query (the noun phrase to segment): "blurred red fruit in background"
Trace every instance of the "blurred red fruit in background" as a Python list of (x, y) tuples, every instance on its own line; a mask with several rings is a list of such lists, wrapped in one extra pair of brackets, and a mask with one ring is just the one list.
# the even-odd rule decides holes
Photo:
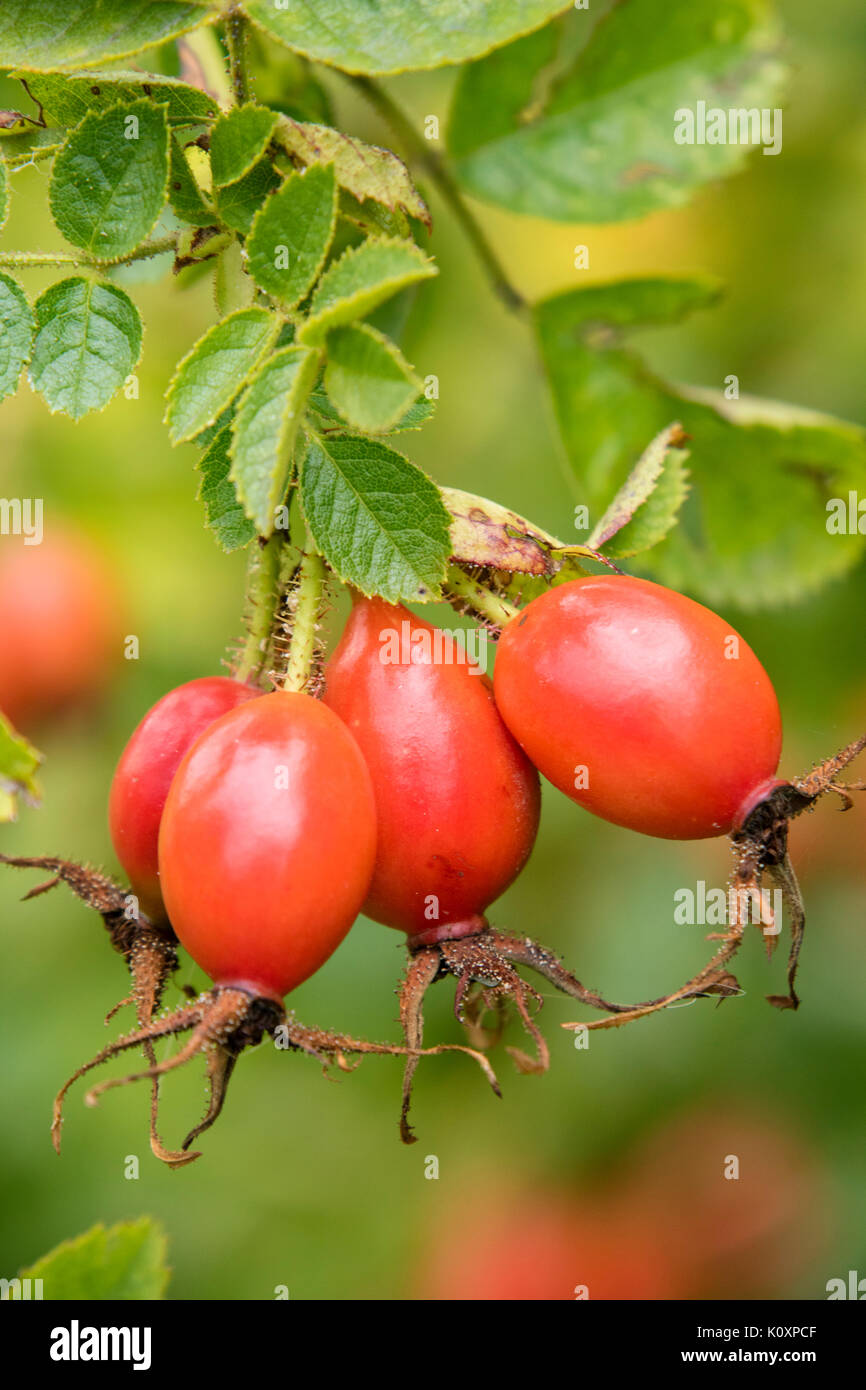
[(117, 577), (93, 544), (71, 532), (64, 523), (62, 536), (57, 534), (57, 522), (51, 536), (38, 545), (25, 545), (22, 536), (0, 537), (0, 709), (15, 726), (27, 732), (46, 718), (88, 701), (104, 688), (112, 666), (122, 655), (121, 617), (117, 601)]

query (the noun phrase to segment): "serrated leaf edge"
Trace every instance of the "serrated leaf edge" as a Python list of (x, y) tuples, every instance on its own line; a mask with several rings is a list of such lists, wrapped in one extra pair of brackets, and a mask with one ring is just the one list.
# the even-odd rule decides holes
[[(350, 323), (331, 330), (336, 333), (342, 329), (353, 329), (377, 340), (404, 374), (408, 384), (416, 388), (413, 400), (423, 393), (423, 383), (396, 343), (375, 327), (362, 322)], [(335, 407), (348, 422), (351, 428), (370, 435), (375, 439), (392, 431), (411, 406), (412, 402), (392, 414), (387, 424), (374, 429), (350, 420), (343, 412), (328, 386), (328, 368), (331, 362), (327, 361), (325, 366), (324, 383), (328, 395)]]
[[(173, 445), (190, 442), (217, 420), (219, 416), (238, 396), (258, 369), (265, 354), (269, 351), (279, 334), (283, 322), (278, 315), (262, 306), (246, 305), (221, 318), (207, 329), (178, 363), (164, 394), (167, 403), (162, 422), (169, 428), (169, 436)], [(225, 402), (203, 423), (197, 427), (195, 433), (176, 438), (172, 436), (170, 416), (173, 391), (183, 370), (207, 338), (232, 319), (241, 315), (249, 315), (253, 310), (273, 320), (271, 336), (265, 342), (253, 366), (237, 383), (237, 389), (231, 399)]]
[[(304, 406), (315, 381), (322, 355), (313, 349), (294, 344), (281, 349), (260, 366), (248, 382), (239, 401), (234, 421), (228, 427), (231, 431), (229, 454), (231, 461), (229, 475), (246, 516), (256, 527), (259, 534), (268, 538), (274, 531), (274, 512), (280, 490), (284, 493), (291, 475), (292, 451), (303, 420)], [(285, 395), (275, 453), (279, 456), (285, 451), (288, 456), (281, 480), (273, 476), (268, 499), (268, 520), (262, 524), (262, 517), (252, 513), (252, 502), (235, 470), (238, 462), (236, 455), (237, 432), (244, 414), (244, 409), (258, 380), (279, 361), (298, 354), (303, 354), (299, 369), (291, 390)], [(294, 428), (287, 433), (286, 429), (290, 416), (294, 416)], [(299, 381), (303, 389), (299, 397), (295, 389)], [(309, 382), (305, 376), (305, 367), (309, 367)]]
[[(332, 211), (327, 242), (315, 269), (303, 291), (291, 300), (279, 296), (259, 285), (251, 268), (250, 275), (256, 285), (266, 293), (287, 313), (291, 312), (305, 297), (318, 279), (332, 243), (337, 220), (338, 184), (334, 173), (332, 189)], [(307, 165), (303, 171), (295, 171), (268, 197), (255, 214), (245, 241), (246, 254), (249, 259), (250, 244), (254, 238), (258, 222), (274, 197), (279, 196), (293, 178), (304, 178), (311, 168), (333, 169), (333, 163), (326, 165)]]
[[(332, 303), (318, 314), (315, 313), (315, 297), (319, 295), (331, 271), (355, 258), (371, 245), (401, 246), (412, 249), (420, 259), (417, 272), (389, 277), (376, 283), (385, 290), (384, 300), (406, 286), (418, 280), (432, 278), (438, 274), (438, 268), (411, 239), (387, 237), (369, 237), (357, 247), (350, 247), (328, 269), (319, 281), (311, 308), (310, 316), (302, 323), (298, 331), (298, 341), (311, 346), (319, 346), (328, 331), (327, 327), (321, 330), (321, 325), (339, 305), (349, 305), (362, 299), (373, 287), (358, 291)], [(315, 337), (309, 335), (315, 329)]]

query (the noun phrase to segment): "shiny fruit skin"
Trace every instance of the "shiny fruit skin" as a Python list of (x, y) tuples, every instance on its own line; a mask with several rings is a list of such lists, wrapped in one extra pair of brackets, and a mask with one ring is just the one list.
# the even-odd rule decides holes
[(158, 841), (159, 827), (170, 784), (186, 751), (207, 727), (228, 710), (261, 694), (257, 689), (227, 677), (206, 677), (192, 680), (168, 692), (144, 716), (130, 738), (117, 765), (109, 796), (109, 828), (115, 851), (145, 914), (155, 922), (165, 918), (158, 871)]
[(367, 893), (375, 856), (375, 807), (369, 773), (349, 730), (321, 702), (301, 693), (274, 692), (236, 707), (210, 725), (186, 753), (169, 790), (159, 835), (159, 866), (165, 904), (175, 932), (186, 950), (217, 984), (238, 986), (278, 1000), (316, 971), (346, 936)]
[(122, 625), (116, 597), (117, 581), (108, 564), (90, 543), (65, 532), (61, 537), (53, 533), (38, 545), (25, 545), (21, 536), (0, 537), (0, 709), (16, 727), (28, 732), (46, 720), (101, 694), (122, 651)]
[[(781, 721), (778, 702), (769, 677), (750, 648), (721, 617), (684, 596), (648, 581), (624, 576), (593, 576), (566, 583), (536, 598), (506, 626), (498, 646), (495, 673), (496, 702), (507, 725), (539, 770), (572, 800), (613, 823), (665, 839), (699, 839), (729, 832), (743, 804), (776, 772), (781, 749)], [(587, 769), (588, 787), (574, 787), (581, 768)]]
[[(377, 865), (363, 912), (374, 920), (414, 935), (460, 923), (468, 925), (513, 882), (527, 860), (536, 836), (540, 805), (539, 778), (506, 729), (496, 709), (489, 679), (471, 668), (452, 637), (402, 608), (379, 599), (361, 599), (355, 604), (339, 644), (327, 666), (324, 701), (348, 725), (368, 763), (375, 792), (378, 817)], [(408, 633), (404, 651), (426, 652), (429, 660), (383, 662), (381, 633), (402, 635)], [(436, 638), (458, 662), (434, 661)]]

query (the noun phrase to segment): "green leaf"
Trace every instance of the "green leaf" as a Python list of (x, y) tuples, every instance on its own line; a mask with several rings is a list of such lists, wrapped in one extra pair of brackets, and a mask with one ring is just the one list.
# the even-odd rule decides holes
[(703, 183), (732, 172), (751, 148), (745, 143), (678, 143), (674, 133), (686, 124), (679, 112), (718, 108), (724, 111), (774, 109), (782, 74), (777, 35), (763, 0), (689, 0), (688, 4), (659, 5), (658, 0), (631, 0), (605, 15), (575, 60), (560, 60), (558, 45), (588, 21), (585, 13), (526, 38), (465, 69), (457, 80), (447, 140), (460, 181), (473, 195), (514, 211), (555, 220), (601, 222), (639, 217), (656, 208), (680, 205)]
[(13, 278), (0, 271), (0, 400), (15, 392), (23, 366), (29, 361), (34, 324), (32, 312), (24, 292)]
[(855, 534), (832, 534), (827, 528), (829, 502), (866, 492), (866, 434), (860, 429), (826, 417), (762, 403), (726, 401), (660, 381), (624, 342), (625, 332), (671, 321), (714, 300), (717, 290), (704, 281), (641, 279), (589, 287), (547, 300), (535, 309), (538, 336), (565, 448), (591, 509), (601, 512), (612, 493), (622, 484), (643, 444), (676, 418), (689, 437), (690, 492), (679, 526), (640, 561), (643, 567), (662, 582), (694, 594), (713, 607), (730, 602), (753, 609), (797, 600), (850, 569), (863, 554), (866, 538)]
[(133, 371), (141, 351), (142, 327), (138, 312), (127, 294), (117, 287), (74, 276), (54, 284), (40, 296), (35, 305), (36, 329), (29, 372), (30, 385), (44, 396), (52, 412), (60, 410), (77, 420), (92, 410), (102, 409)]
[(166, 394), (167, 403), (166, 420), (172, 442), (176, 444), (193, 438), (215, 421), (221, 412), (235, 399), (272, 347), (280, 330), (280, 318), (263, 308), (252, 306), (233, 313), (211, 328), (179, 364)]
[(380, 442), (359, 437), (320, 438), (311, 435), (301, 469), (301, 496), (303, 509), (316, 545), (339, 577), (368, 595), (380, 594), (391, 602), (438, 598), (450, 550), (449, 517), (436, 487), (418, 468), (401, 455)]
[(568, 7), (560, 0), (436, 0), (435, 5), (412, 0), (281, 0), (278, 8), (272, 0), (244, 0), (245, 12), (267, 33), (295, 51), (350, 72), (377, 74), (435, 67), (467, 61), (536, 28)]
[(234, 109), (219, 118), (212, 129), (210, 147), (211, 164), (214, 186), (221, 187), (237, 182), (257, 163), (267, 148), (278, 120), (278, 113), (252, 103)]
[(82, 73), (46, 74), (16, 73), (11, 76), (26, 78), (28, 94), (42, 109), (43, 118), (48, 126), (65, 127), (75, 126), (94, 108), (103, 108), (118, 102), (130, 103), (143, 98), (166, 108), (166, 115), (169, 123), (196, 123), (215, 118), (220, 110), (211, 94), (171, 77), (150, 73), (93, 70)]
[(258, 534), (268, 537), (273, 533), (275, 522), (275, 510), (284, 500), (289, 479), (294, 444), (302, 418), (305, 404), (317, 376), (320, 358), (316, 351), (289, 345), (270, 357), (250, 383), (239, 403), (234, 425), (231, 478), (247, 515), (254, 521)]
[(332, 240), (336, 217), (336, 186), (332, 166), (313, 166), (305, 173), (293, 173), (261, 208), (252, 224), (246, 246), (250, 273), (260, 288), (277, 300), (284, 309), (292, 309), (304, 298), (319, 274)]
[(42, 1279), (42, 1295), (45, 1300), (64, 1301), (158, 1300), (164, 1297), (169, 1278), (166, 1238), (159, 1225), (147, 1216), (134, 1221), (120, 1223), (107, 1229), (101, 1223), (75, 1239), (65, 1241), (21, 1273), (21, 1278)]
[(217, 542), (227, 554), (247, 545), (256, 536), (256, 526), (246, 515), (238, 499), (234, 483), (230, 480), (231, 460), (230, 449), (232, 434), (230, 427), (225, 427), (212, 438), (197, 466), (201, 476), (198, 498), (204, 503), (206, 526), (213, 532)]
[(245, 235), (249, 233), (256, 214), (269, 194), (281, 181), (269, 159), (264, 155), (242, 178), (233, 183), (215, 190), (217, 211), (221, 222), (232, 229)]
[(324, 381), (328, 395), (343, 417), (358, 430), (371, 433), (386, 433), (398, 423), (422, 390), (421, 383), (394, 343), (369, 325), (347, 325), (334, 330), (327, 338), (327, 359)]
[[(324, 388), (320, 386), (313, 390), (310, 398), (309, 411), (312, 415), (317, 429), (328, 434), (353, 433), (352, 428), (340, 413), (328, 396)], [(417, 431), (432, 418), (435, 412), (434, 402), (422, 396), (411, 404), (403, 416), (388, 432), (389, 436), (405, 432)]]
[(586, 545), (595, 550), (603, 549), (610, 558), (625, 558), (651, 548), (665, 537), (675, 524), (678, 512), (688, 494), (687, 471), (684, 464), (688, 454), (681, 446), (685, 439), (680, 424), (674, 423), (657, 435), (644, 452), (589, 537)]
[(169, 0), (80, 0), (3, 0), (0, 10), (0, 67), (46, 72), (97, 64), (107, 59), (116, 60), (176, 37), (203, 23), (208, 17), (208, 9), (197, 3), (175, 3)]
[(0, 712), (0, 824), (14, 821), (17, 817), (17, 805), (19, 796), (31, 804), (38, 804), (41, 794), (36, 775), (43, 756), (23, 737), (18, 734)]
[(418, 219), (429, 228), (432, 224), (429, 209), (414, 185), (406, 165), (392, 152), (366, 143), (325, 125), (299, 122), (284, 116), (277, 127), (276, 138), (292, 157), (307, 166), (318, 164), (333, 164), (338, 185), (360, 201), (371, 200), (395, 212), (401, 211)]
[(145, 99), (129, 103), (120, 103), (102, 112), (90, 112), (78, 128), (71, 132), (54, 163), (49, 195), (52, 214), (60, 232), (72, 243), (109, 262), (136, 248), (154, 227), (165, 202), (168, 179), (169, 132), (164, 110)]
[(207, 201), (192, 172), (183, 147), (176, 134), (172, 134), (170, 153), (170, 167), (168, 196), (172, 209), (179, 218), (192, 225), (200, 227), (213, 225), (216, 220), (216, 213)]
[(438, 274), (437, 269), (412, 242), (393, 239), (371, 239), (354, 248), (349, 248), (324, 274), (318, 285), (310, 306), (310, 315), (299, 331), (299, 341), (318, 345), (333, 328), (365, 316), (380, 304), (406, 286)]

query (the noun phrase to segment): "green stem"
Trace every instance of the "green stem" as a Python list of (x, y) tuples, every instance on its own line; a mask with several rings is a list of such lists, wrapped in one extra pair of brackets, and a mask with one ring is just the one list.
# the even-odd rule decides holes
[(249, 622), (247, 638), (234, 674), (235, 679), (244, 682), (259, 679), (265, 661), (279, 593), (278, 579), (280, 558), (280, 536), (277, 534), (262, 546), (257, 544), (252, 549), (248, 572), (246, 597), (249, 614)]
[(494, 248), (465, 201), (447, 162), (416, 129), (406, 114), (380, 85), (365, 76), (342, 74), (362, 93), (394, 131), (410, 159), (426, 170), (443, 198), (457, 219), (480, 261), (494, 291), (511, 311), (520, 312), (526, 308), (526, 300), (511, 282)]
[(113, 265), (127, 264), (152, 257), (176, 249), (176, 235), (169, 235), (158, 240), (145, 243), (123, 256), (111, 261), (104, 260), (84, 254), (60, 252), (52, 253), (30, 252), (0, 252), (0, 266), (23, 268), (58, 267), (67, 265), (92, 267), (106, 269)]
[(312, 546), (308, 537), (308, 543), (301, 562), (295, 594), (292, 628), (286, 674), (282, 689), (291, 692), (303, 692), (309, 683), (313, 670), (316, 647), (316, 632), (326, 578), (326, 569), (322, 559)]
[(456, 600), (459, 607), (464, 608), (477, 615), (497, 628), (502, 628), (519, 613), (519, 609), (476, 580), (471, 579), (463, 570), (453, 566), (449, 570), (448, 577), (444, 589), (444, 597), (449, 601)]
[(233, 5), (228, 12), (226, 18), (226, 43), (228, 48), (230, 77), (235, 104), (241, 106), (249, 100), (249, 87), (247, 67), (246, 42), (247, 36), (246, 19), (243, 13)]

